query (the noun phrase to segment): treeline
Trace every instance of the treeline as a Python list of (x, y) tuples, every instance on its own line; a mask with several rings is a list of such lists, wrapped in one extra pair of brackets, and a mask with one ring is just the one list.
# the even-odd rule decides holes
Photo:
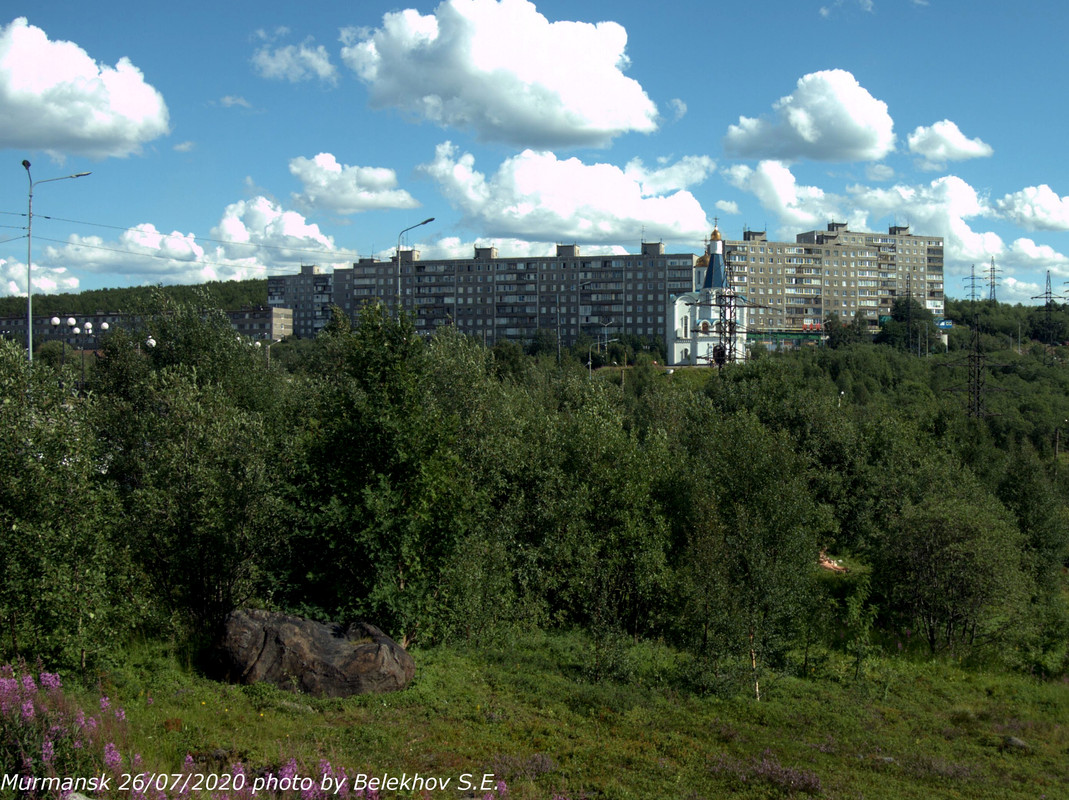
[[(0, 420), (4, 427), (0, 481), (0, 656), (40, 657), (49, 665), (88, 668), (113, 658), (130, 635), (161, 635), (208, 645), (230, 609), (250, 603), (337, 621), (368, 619), (405, 643), (484, 641), (523, 627), (586, 629), (592, 638), (592, 674), (611, 675), (619, 642), (656, 637), (692, 654), (705, 687), (778, 668), (809, 669), (824, 653), (845, 652), (861, 666), (873, 650), (905, 648), (986, 659), (1049, 676), (1066, 672), (1069, 630), (1063, 570), (1067, 553), (1066, 466), (1059, 462), (1069, 405), (1066, 371), (1035, 356), (993, 371), (986, 382), (996, 416), (973, 418), (959, 389), (970, 371), (951, 354), (927, 359), (871, 343), (769, 356), (722, 370), (665, 370), (640, 353), (635, 367), (590, 372), (577, 362), (489, 349), (450, 330), (427, 339), (380, 307), (369, 308), (354, 326), (339, 311), (322, 335), (288, 363), (236, 339), (224, 316), (162, 298), (143, 332), (112, 331), (84, 392), (75, 393), (75, 376), (38, 362), (30, 367), (14, 343), (0, 342)], [(818, 567), (821, 552), (850, 566), (844, 575)]]
[[(76, 293), (48, 295), (34, 294), (33, 302), (35, 315), (63, 315), (86, 316), (101, 312), (132, 314), (144, 313), (153, 307), (154, 297), (161, 293), (176, 303), (199, 304), (206, 296), (219, 308), (230, 311), (250, 306), (266, 305), (267, 279), (251, 279), (242, 281), (216, 281), (195, 285), (175, 285), (155, 287), (137, 287), (88, 290)], [(11, 296), (0, 298), (0, 317), (26, 316), (26, 298)]]

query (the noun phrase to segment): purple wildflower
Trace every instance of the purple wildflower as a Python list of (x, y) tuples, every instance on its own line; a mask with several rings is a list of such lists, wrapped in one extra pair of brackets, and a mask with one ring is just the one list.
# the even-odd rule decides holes
[(108, 696), (101, 696), (100, 701), (100, 707), (102, 711), (107, 710), (110, 706), (110, 702)]
[(125, 721), (126, 719), (125, 711), (121, 708), (117, 708), (115, 711), (115, 717), (120, 721)]
[(23, 689), (26, 693), (31, 695), (37, 693), (37, 687), (32, 675), (24, 675), (22, 678), (22, 685)]
[(42, 749), (42, 761), (46, 764), (50, 764), (54, 757), (54, 747), (53, 742), (47, 738), (43, 740)]
[(27, 699), (22, 705), (21, 710), (22, 719), (28, 721), (34, 719), (35, 715), (35, 710), (33, 702), (31, 699)]
[(110, 742), (105, 745), (104, 762), (107, 767), (114, 770), (116, 768), (121, 764), (122, 758), (116, 746)]
[(42, 687), (49, 690), (57, 690), (61, 688), (61, 683), (59, 674), (43, 672), (40, 675), (40, 682)]

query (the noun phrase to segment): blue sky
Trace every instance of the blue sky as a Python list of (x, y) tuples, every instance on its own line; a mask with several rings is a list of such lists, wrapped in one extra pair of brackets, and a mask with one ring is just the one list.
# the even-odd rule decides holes
[(20, 161), (30, 159), (34, 182), (88, 170), (92, 176), (37, 185), (34, 194), (34, 292), (255, 277), (292, 272), (302, 263), (343, 266), (359, 257), (391, 257), (401, 230), (430, 216), (436, 220), (404, 237), (426, 257), (469, 257), (475, 245), (495, 244), (502, 255), (538, 255), (575, 241), (586, 252), (637, 252), (640, 241), (664, 241), (670, 252), (700, 252), (716, 218), (725, 238), (739, 238), (747, 227), (781, 239), (840, 220), (856, 230), (884, 230), (895, 223), (946, 239), (946, 294), (964, 298), (971, 267), (985, 277), (994, 257), (1000, 300), (1029, 303), (1043, 292), (1047, 269), (1056, 293), (1069, 289), (1069, 166), (1064, 143), (1069, 124), (1069, 5), (1051, 0), (1014, 4), (941, 0), (751, 0), (747, 2), (525, 2), (521, 0), (447, 0), (437, 3), (223, 1), (211, 3), (13, 2), (0, 19), (0, 294), (25, 294), (27, 177)]

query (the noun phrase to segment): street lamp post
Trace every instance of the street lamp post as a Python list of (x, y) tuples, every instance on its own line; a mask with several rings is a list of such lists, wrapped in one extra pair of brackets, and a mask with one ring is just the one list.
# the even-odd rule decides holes
[(29, 183), (27, 227), (27, 343), (28, 361), (32, 363), (33, 357), (32, 332), (32, 223), (33, 216), (32, 211), (33, 190), (35, 186), (41, 183), (82, 177), (90, 175), (90, 172), (83, 172), (55, 178), (33, 181), (30, 169), (32, 164), (27, 160), (23, 160), (22, 164), (27, 173)]
[[(599, 346), (596, 342), (588, 347), (588, 359), (587, 363), (588, 369), (588, 378), (592, 380), (592, 350), (595, 346)], [(607, 346), (609, 343), (618, 342), (620, 339), (614, 338), (605, 341), (606, 355), (607, 353)]]
[(396, 258), (397, 264), (396, 268), (397, 286), (397, 295), (396, 299), (398, 320), (400, 319), (401, 309), (401, 263), (400, 252), (401, 238), (406, 232), (434, 221), (435, 218), (432, 217), (402, 230), (398, 236), (397, 243)]

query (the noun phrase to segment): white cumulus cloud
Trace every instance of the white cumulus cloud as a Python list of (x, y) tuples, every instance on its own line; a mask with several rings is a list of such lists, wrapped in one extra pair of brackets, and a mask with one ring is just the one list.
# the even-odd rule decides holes
[(322, 233), (318, 225), (309, 222), (298, 212), (284, 209), (280, 204), (264, 196), (258, 196), (250, 199), (238, 201), (227, 206), (219, 223), (211, 231), (212, 238), (223, 242), (222, 249), (225, 257), (235, 259), (252, 259), (261, 263), (309, 263), (316, 260), (315, 253), (327, 259), (335, 248), (333, 239)]
[[(298, 45), (287, 45), (273, 48), (269, 42), (256, 50), (251, 60), (257, 74), (268, 79), (286, 80), (292, 83), (296, 83), (317, 78), (326, 83), (333, 85), (337, 82), (337, 71), (323, 45), (314, 45), (312, 38), (308, 38)], [(260, 32), (261, 38), (272, 39), (268, 35)], [(285, 33), (285, 29), (281, 29), (279, 33)]]
[(850, 72), (837, 69), (808, 74), (798, 80), (796, 90), (775, 103), (772, 115), (759, 118), (740, 116), (739, 124), (730, 126), (724, 142), (726, 151), (732, 156), (784, 160), (811, 159), (821, 161), (877, 161), (893, 151), (895, 143), (893, 124), (885, 103), (873, 97)]
[[(66, 267), (40, 264), (35, 255), (32, 276), (34, 294), (52, 294), (78, 291), (79, 279), (72, 275)], [(26, 282), (27, 274), (26, 265), (16, 260), (0, 258), (0, 295), (18, 296), (26, 294)]]
[(0, 147), (33, 150), (41, 149), (57, 156), (80, 155), (95, 158), (126, 156), (140, 151), (143, 144), (169, 132), (168, 112), (161, 93), (146, 82), (141, 71), (126, 58), (120, 59), (114, 67), (98, 64), (76, 43), (65, 41), (52, 41), (42, 29), (29, 25), (26, 18), (18, 18), (0, 30)]
[[(227, 205), (210, 238), (199, 242), (195, 234), (176, 231), (165, 233), (150, 223), (143, 223), (124, 231), (113, 241), (97, 236), (70, 235), (64, 244), (48, 246), (34, 262), (34, 291), (73, 291), (79, 286), (78, 276), (89, 273), (107, 275), (111, 285), (181, 284), (261, 278), (273, 271), (290, 270), (302, 263), (319, 263), (327, 266), (348, 265), (354, 254), (337, 252), (332, 240), (297, 212), (287, 210), (266, 197), (259, 196)], [(24, 292), (25, 269), (20, 282), (17, 269), (0, 264), (0, 275), (10, 293)]]
[(526, 0), (444, 0), (430, 16), (411, 9), (385, 14), (382, 27), (374, 30), (351, 28), (342, 31), (342, 58), (368, 87), (373, 108), (395, 107), (444, 126), (473, 130), (480, 139), (534, 147), (601, 145), (628, 131), (651, 132), (657, 128), (657, 109), (638, 82), (625, 76), (627, 31), (616, 22), (584, 23), (568, 21), (551, 22)]
[(647, 195), (643, 189), (643, 176), (606, 163), (587, 164), (575, 158), (560, 160), (552, 153), (527, 150), (503, 162), (491, 178), (476, 170), (473, 156), (447, 142), (438, 146), (433, 161), (420, 167), (435, 181), (446, 198), (464, 214), (465, 221), (492, 237), (511, 236), (542, 241), (572, 241), (588, 243), (610, 243), (637, 239), (644, 229), (646, 237), (700, 240), (710, 226), (702, 207), (689, 191), (681, 189), (670, 194)]
[(919, 168), (926, 170), (936, 170), (943, 169), (948, 161), (957, 161), (991, 156), (994, 150), (979, 138), (969, 139), (963, 134), (955, 123), (949, 120), (942, 120), (929, 127), (919, 126), (907, 137), (909, 151), (920, 155)]
[(977, 190), (959, 177), (951, 175), (939, 178), (928, 183), (915, 185), (899, 184), (885, 188), (855, 186), (848, 188), (853, 201), (865, 209), (874, 217), (893, 217), (908, 223), (914, 231), (944, 236), (945, 258), (948, 264), (964, 265), (984, 262), (1003, 253), (1005, 246), (1001, 238), (992, 231), (974, 230), (969, 220), (990, 215), (991, 209)]
[(844, 198), (825, 193), (820, 187), (799, 184), (787, 165), (778, 161), (768, 160), (760, 162), (755, 169), (745, 165), (735, 165), (722, 172), (731, 185), (756, 196), (763, 208), (777, 215), (783, 228), (792, 237), (796, 232), (823, 227), (829, 220), (846, 221), (860, 228), (864, 223), (864, 216), (857, 213), (844, 211)]
[(296, 205), (305, 209), (322, 209), (341, 214), (351, 214), (374, 209), (419, 207), (419, 203), (405, 190), (397, 188), (397, 176), (391, 168), (352, 166), (340, 164), (334, 155), (329, 153), (320, 153), (311, 159), (300, 157), (290, 160), (289, 171), (302, 182), (303, 190), (292, 197)]
[(659, 168), (648, 170), (640, 159), (634, 159), (625, 166), (625, 174), (639, 183), (644, 197), (683, 189), (689, 186), (702, 183), (716, 168), (715, 160), (707, 156), (686, 156), (672, 164), (666, 159), (661, 159)]
[(1043, 184), (1039, 186), (1028, 187), (1017, 192), (1005, 195), (1001, 200), (996, 201), (995, 206), (1000, 215), (1029, 230), (1069, 231), (1069, 196), (1059, 196), (1049, 185)]

